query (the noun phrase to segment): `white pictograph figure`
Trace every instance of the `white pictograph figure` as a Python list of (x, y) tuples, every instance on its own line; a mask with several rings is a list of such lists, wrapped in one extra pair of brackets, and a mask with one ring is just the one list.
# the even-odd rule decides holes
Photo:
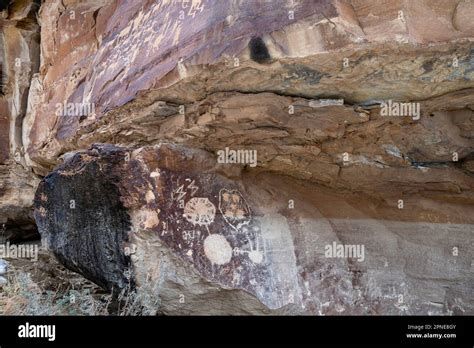
[(245, 225), (249, 225), (251, 218), (251, 213), (247, 203), (245, 199), (238, 190), (229, 190), (225, 188), (220, 190), (219, 195), (219, 209), (224, 219), (235, 231), (239, 232), (240, 228)]
[(229, 190), (224, 188), (219, 191), (219, 209), (224, 219), (236, 232), (245, 234), (247, 240), (249, 244), (250, 250), (243, 250), (239, 249), (239, 254), (247, 254), (250, 260), (254, 263), (258, 264), (262, 262), (264, 256), (259, 247), (259, 240), (257, 236), (255, 246), (251, 239), (249, 233), (247, 226), (251, 220), (251, 211), (245, 199), (238, 190)]
[(193, 197), (196, 193), (198, 191), (199, 187), (195, 185), (195, 180), (192, 180), (188, 178), (184, 180), (189, 183), (187, 187), (188, 190), (191, 190), (191, 197)]
[(231, 261), (232, 257), (232, 249), (229, 243), (223, 235), (217, 234), (210, 234), (204, 241), (204, 250), (206, 257), (210, 260), (212, 264), (221, 265), (226, 264)]
[(187, 192), (183, 191), (184, 187), (184, 185), (180, 185), (176, 190), (172, 192), (172, 200), (176, 200), (178, 202), (183, 199)]
[(203, 226), (209, 226), (213, 222), (215, 217), (216, 209), (214, 205), (208, 198), (202, 197), (193, 197), (185, 204), (183, 216), (185, 217), (185, 219), (195, 225)]
[(185, 180), (186, 184), (179, 185), (179, 179), (177, 183), (177, 187), (171, 194), (171, 200), (174, 201), (179, 202), (183, 200), (186, 195), (190, 192), (190, 197), (193, 197), (199, 189), (199, 187), (195, 185), (195, 180), (191, 180), (190, 178), (186, 178)]
[(259, 240), (257, 236), (256, 240), (256, 244), (254, 247), (254, 245), (251, 238), (250, 238), (248, 229), (244, 226), (243, 231), (247, 238), (249, 244), (250, 250), (251, 251), (241, 251), (241, 253), (247, 253), (248, 256), (250, 260), (254, 263), (258, 264), (262, 262), (263, 260), (263, 254), (259, 249)]

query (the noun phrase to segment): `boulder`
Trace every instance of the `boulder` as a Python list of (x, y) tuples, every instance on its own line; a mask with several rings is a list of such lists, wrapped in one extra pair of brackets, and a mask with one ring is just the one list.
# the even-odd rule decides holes
[(279, 175), (249, 171), (237, 177), (207, 152), (164, 143), (135, 149), (121, 148), (105, 144), (97, 144), (87, 151), (77, 153), (43, 179), (36, 194), (35, 215), (43, 241), (65, 265), (110, 290), (132, 289), (159, 304), (153, 310), (166, 314), (428, 314), (473, 313), (471, 260), (472, 218), (467, 214), (471, 207), (428, 200), (420, 201), (415, 193), (403, 210), (363, 195), (337, 193), (319, 185)]

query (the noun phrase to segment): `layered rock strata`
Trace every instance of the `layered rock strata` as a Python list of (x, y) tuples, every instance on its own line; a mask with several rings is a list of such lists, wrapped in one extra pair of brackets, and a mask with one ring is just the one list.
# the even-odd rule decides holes
[[(15, 0), (2, 14), (4, 95), (0, 99), (0, 195), (0, 218), (13, 226), (31, 214), (32, 193), (43, 177), (36, 194), (35, 215), (42, 238), (64, 264), (110, 290), (129, 287), (158, 300), (161, 313), (194, 314), (290, 313), (301, 314), (473, 314), (473, 137), (474, 75), (472, 1), (361, 1), (357, 0), (185, 1), (45, 0), (34, 20), (35, 3)], [(337, 257), (338, 245), (359, 247), (358, 257)], [(23, 69), (14, 70), (17, 57)], [(40, 30), (40, 53), (36, 34)]]

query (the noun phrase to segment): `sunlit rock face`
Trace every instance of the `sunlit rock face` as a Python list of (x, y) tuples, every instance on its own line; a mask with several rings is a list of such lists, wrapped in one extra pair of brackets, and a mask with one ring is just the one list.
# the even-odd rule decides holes
[[(424, 117), (413, 125), (406, 119), (378, 119), (377, 131), (393, 134), (394, 129), (411, 134), (411, 126), (420, 132), (434, 122), (451, 122), (468, 117), (448, 117), (448, 121), (428, 118), (432, 111), (468, 109), (470, 90), (473, 86), (472, 28), (464, 18), (473, 11), (470, 1), (432, 3), (428, 1), (405, 2), (401, 1), (368, 2), (364, 1), (193, 1), (125, 2), (106, 1), (66, 2), (47, 0), (40, 10), (42, 49), (40, 82), (33, 93), (37, 100), (23, 130), (28, 159), (36, 172), (44, 175), (54, 166), (62, 153), (99, 142), (141, 145), (158, 142), (165, 138), (203, 148), (213, 146), (210, 136), (220, 137), (228, 121), (236, 124), (226, 138), (236, 137), (249, 144), (270, 138), (285, 138), (284, 145), (322, 145), (324, 141), (346, 137), (355, 123), (367, 122), (369, 117), (327, 120), (310, 117), (317, 111), (307, 107), (311, 99), (327, 98), (344, 99), (344, 108), (375, 106), (379, 100), (424, 101), (443, 96), (439, 109), (420, 108)], [(86, 114), (76, 110), (77, 117), (63, 117), (68, 105), (90, 109)], [(413, 153), (410, 143), (404, 139), (405, 147), (401, 151)], [(456, 145), (464, 157), (468, 151), (462, 143)], [(288, 134), (284, 130), (296, 128), (304, 134)], [(321, 111), (330, 115), (339, 115), (339, 110)], [(295, 115), (288, 114), (288, 105), (294, 105)], [(401, 147), (402, 139), (389, 139)], [(467, 97), (457, 96), (456, 91), (465, 91)], [(316, 162), (335, 162), (333, 157)], [(453, 150), (444, 148), (445, 157)], [(218, 146), (226, 146), (225, 141), (219, 140)], [(246, 137), (239, 135), (238, 130), (245, 131)], [(181, 104), (186, 112), (178, 112)]]
[(44, 241), (64, 264), (110, 290), (132, 284), (136, 290), (157, 298), (162, 313), (427, 314), (473, 314), (473, 149), (474, 61), (472, 17), (474, 13), (473, 1), (337, 1), (321, 0), (225, 1), (123, 1), (101, 0), (75, 1), (45, 0), (40, 7), (31, 1), (14, 1), (0, 16), (4, 94), (0, 99), (0, 219), (11, 224), (30, 214), (34, 189), (42, 178), (36, 194), (35, 217)]

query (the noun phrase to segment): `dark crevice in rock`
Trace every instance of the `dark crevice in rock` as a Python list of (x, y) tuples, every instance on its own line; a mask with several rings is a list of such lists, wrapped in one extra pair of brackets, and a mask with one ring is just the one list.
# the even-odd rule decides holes
[(262, 38), (258, 37), (253, 37), (249, 42), (249, 46), (251, 59), (260, 64), (268, 62), (271, 58), (267, 48)]
[(9, 219), (4, 223), (0, 224), (0, 240), (4, 240), (13, 243), (18, 243), (27, 241), (31, 241), (40, 239), (36, 224), (34, 220), (26, 217), (22, 219)]
[(11, 1), (5, 0), (4, 0), (0, 2), (0, 11), (3, 11), (7, 9), (10, 4)]

